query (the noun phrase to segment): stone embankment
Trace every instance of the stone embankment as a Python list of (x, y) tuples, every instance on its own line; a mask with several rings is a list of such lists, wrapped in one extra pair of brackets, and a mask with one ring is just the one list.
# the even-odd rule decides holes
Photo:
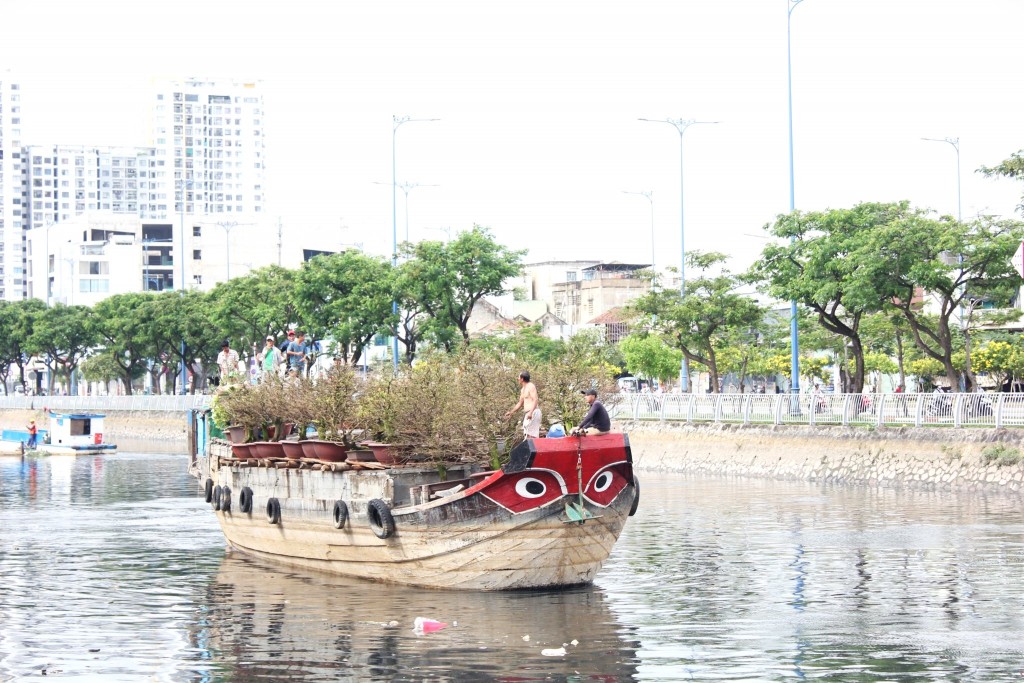
[(628, 433), (637, 470), (757, 477), (893, 487), (1020, 492), (1024, 487), (1024, 430), (990, 429), (917, 428), (911, 427), (876, 429), (871, 428), (709, 424), (691, 424), (636, 421), (615, 424)]

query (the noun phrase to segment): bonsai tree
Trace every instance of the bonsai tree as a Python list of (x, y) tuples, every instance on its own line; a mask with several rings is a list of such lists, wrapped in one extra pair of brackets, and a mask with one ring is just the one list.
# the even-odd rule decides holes
[(514, 444), (524, 439), (519, 420), (504, 418), (507, 407), (515, 401), (515, 394), (509, 393), (510, 378), (518, 377), (518, 372), (502, 353), (489, 353), (473, 348), (467, 348), (455, 359), (453, 376), (457, 389), (458, 411), (461, 421), (471, 438), (467, 455), (476, 459), (486, 459), (494, 470), (500, 467)]
[(263, 422), (260, 427), (273, 427), (274, 430), (264, 429), (269, 441), (279, 441), (283, 436), (285, 423), (287, 419), (285, 415), (287, 405), (286, 386), (283, 380), (274, 373), (264, 378), (263, 382), (252, 388), (258, 402), (263, 411)]
[(237, 384), (225, 388), (216, 395), (214, 401), (214, 418), (220, 425), (222, 419), (227, 427), (239, 426), (244, 428), (244, 442), (248, 443), (254, 441), (256, 432), (263, 426), (266, 420), (266, 414), (264, 410), (264, 398), (258, 394), (257, 387), (246, 384)]
[(475, 432), (465, 419), (465, 411), (461, 410), (459, 389), (452, 375), (452, 363), (448, 356), (438, 353), (423, 359), (401, 377), (396, 387), (395, 398), (394, 431), (400, 443), (414, 444), (416, 452), (434, 463), (456, 460), (464, 453), (471, 450)]
[(309, 378), (296, 376), (281, 381), (281, 394), (280, 413), (284, 421), (294, 423), (298, 440), (305, 440), (310, 426), (314, 425), (316, 418), (315, 400), (313, 384)]
[(363, 435), (374, 441), (393, 444), (397, 442), (397, 433), (395, 427), (397, 397), (403, 381), (403, 375), (396, 376), (389, 373), (381, 373), (365, 383), (358, 397), (356, 409), (356, 421), (364, 427)]
[(336, 365), (327, 374), (320, 377), (312, 386), (312, 418), (320, 439), (331, 441), (340, 441), (347, 447), (355, 447), (354, 435), (359, 429), (357, 406), (355, 396), (358, 386), (358, 381), (354, 372), (346, 366)]

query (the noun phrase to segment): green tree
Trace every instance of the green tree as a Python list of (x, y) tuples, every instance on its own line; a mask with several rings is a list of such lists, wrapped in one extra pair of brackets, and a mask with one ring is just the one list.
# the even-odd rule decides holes
[(317, 257), (305, 263), (296, 278), (295, 291), (300, 315), (311, 325), (332, 337), (338, 343), (338, 353), (347, 363), (356, 364), (368, 343), (379, 333), (387, 332), (396, 321), (392, 311), (394, 296), (392, 266), (382, 258), (369, 256), (352, 250), (343, 253)]
[(72, 375), (85, 354), (100, 341), (92, 309), (85, 306), (68, 306), (58, 302), (51, 307), (41, 310), (35, 320), (29, 342), (32, 347), (43, 352), (50, 372), (48, 391), (52, 394), (55, 377), (58, 373), (65, 377), (70, 388)]
[[(1020, 278), (1012, 268), (1011, 258), (1024, 236), (1024, 224), (984, 216), (964, 223), (947, 218), (934, 219), (921, 212), (915, 212), (895, 219), (875, 229), (860, 249), (858, 257), (863, 265), (862, 271), (878, 281), (881, 288), (892, 291), (895, 295), (888, 303), (902, 313), (908, 322), (917, 347), (927, 356), (941, 363), (951, 387), (959, 386), (958, 370), (953, 361), (957, 334), (951, 322), (961, 307), (972, 307), (980, 300), (996, 306), (1007, 306), (1020, 288)], [(929, 314), (919, 305), (919, 294), (923, 291), (930, 298), (937, 313)], [(966, 350), (967, 390), (974, 389), (970, 372), (970, 349), (968, 336)]]
[(1000, 340), (993, 340), (983, 344), (974, 354), (974, 364), (978, 371), (989, 373), (995, 380), (997, 387), (1003, 387), (1010, 379), (1024, 375), (1024, 351), (1018, 338), (1013, 344)]
[(406, 248), (413, 258), (402, 264), (398, 290), (431, 318), (425, 327), (440, 345), (450, 349), (453, 339), (461, 337), (464, 343), (469, 343), (468, 321), (477, 302), (485, 296), (503, 293), (505, 281), (521, 272), (521, 261), (525, 251), (514, 251), (497, 243), (486, 228), (476, 226), (471, 230), (460, 234), (458, 238), (446, 244), (433, 241), (424, 241)]
[(512, 334), (492, 335), (473, 340), (470, 346), (494, 355), (503, 354), (528, 367), (538, 362), (550, 362), (564, 352), (565, 346), (564, 341), (551, 339), (539, 333), (542, 327), (538, 324), (521, 327)]
[(35, 322), (46, 308), (46, 304), (38, 299), (29, 299), (13, 302), (0, 302), (0, 360), (5, 368), (4, 380), (6, 388), (6, 369), (12, 364), (18, 368), (18, 383), (25, 387), (25, 367), (30, 355), (36, 351), (31, 341)]
[[(80, 365), (82, 376), (87, 382), (94, 382), (107, 383), (124, 379), (124, 371), (112, 352), (103, 350), (89, 356), (82, 361)], [(144, 365), (133, 368), (132, 380), (137, 380), (143, 377), (145, 370)]]
[(185, 367), (191, 367), (197, 358), (200, 362), (196, 369), (200, 372), (191, 385), (193, 393), (204, 386), (206, 381), (206, 368), (213, 367), (222, 340), (232, 332), (215, 314), (215, 302), (213, 295), (194, 290), (182, 292), (167, 292), (157, 295), (153, 301), (153, 329), (151, 333), (158, 353), (169, 359), (174, 358), (178, 362), (169, 366), (168, 370), (175, 370), (174, 365), (184, 363)]
[[(1010, 157), (993, 167), (982, 167), (978, 171), (988, 177), (1003, 177), (1020, 180), (1024, 180), (1024, 150), (1019, 150), (1011, 155)], [(1022, 196), (1022, 202), (1018, 207), (1019, 211), (1024, 212), (1024, 196)]]
[(119, 378), (124, 382), (126, 394), (133, 394), (132, 380), (142, 375), (147, 370), (147, 359), (154, 347), (153, 332), (156, 309), (152, 304), (157, 294), (126, 293), (114, 295), (98, 302), (94, 307), (96, 318), (96, 328), (100, 335), (107, 354), (119, 368)]
[(245, 276), (218, 283), (211, 292), (213, 314), (229, 337), (235, 337), (238, 341), (237, 347), (243, 349), (249, 348), (255, 343), (259, 348), (267, 335), (282, 336), (291, 324), (304, 324), (299, 315), (294, 288), (296, 276), (295, 271), (273, 265), (252, 271)]
[(894, 294), (892, 282), (875, 278), (864, 262), (864, 245), (875, 230), (907, 215), (910, 211), (908, 202), (893, 204), (864, 203), (851, 208), (806, 213), (796, 212), (779, 216), (774, 224), (766, 227), (774, 236), (785, 239), (784, 243), (768, 245), (750, 271), (752, 276), (762, 283), (767, 293), (778, 299), (797, 301), (814, 312), (820, 325), (829, 332), (846, 339), (842, 352), (852, 355), (853, 367), (849, 390), (858, 393), (862, 391), (865, 377), (864, 347), (859, 328), (863, 316), (883, 309), (884, 302)]
[(654, 378), (662, 382), (667, 382), (678, 374), (682, 358), (682, 351), (669, 346), (659, 337), (649, 334), (634, 334), (628, 336), (618, 344), (624, 357), (627, 369), (631, 374)]
[[(687, 282), (687, 293), (684, 298), (675, 290), (653, 290), (636, 300), (627, 307), (646, 328), (659, 333), (683, 353), (690, 362), (706, 366), (711, 376), (712, 391), (717, 393), (719, 389), (719, 371), (717, 357), (723, 348), (727, 347), (732, 334), (759, 328), (765, 315), (764, 309), (753, 299), (736, 291), (743, 281), (721, 267), (727, 257), (721, 253), (704, 253), (693, 251), (687, 255), (688, 267), (701, 273), (697, 278)], [(709, 274), (710, 269), (718, 269), (718, 275)]]
[(906, 364), (913, 341), (909, 323), (900, 312), (891, 308), (872, 314), (862, 319), (860, 332), (867, 351), (886, 354), (894, 358), (898, 375), (898, 385), (901, 389), (906, 390)]

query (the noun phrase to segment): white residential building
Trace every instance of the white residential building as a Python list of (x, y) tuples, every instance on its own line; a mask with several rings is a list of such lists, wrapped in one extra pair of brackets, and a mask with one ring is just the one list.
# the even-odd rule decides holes
[(262, 217), (264, 206), (265, 155), (263, 98), (258, 84), (193, 78), (157, 84), (153, 105), (153, 142), (157, 159), (165, 162), (167, 186), (173, 197), (172, 213), (237, 217)]
[(17, 300), (24, 297), (25, 264), (24, 221), (25, 182), (21, 156), (21, 94), (19, 84), (11, 79), (10, 73), (0, 73), (0, 300)]
[(54, 303), (90, 305), (113, 294), (144, 291), (157, 292), (183, 288), (208, 291), (229, 277), (243, 276), (255, 269), (280, 261), (284, 267), (297, 268), (311, 253), (327, 253), (332, 250), (301, 249), (296, 245), (285, 245), (279, 250), (280, 239), (276, 226), (234, 224), (230, 221), (200, 221), (188, 216), (183, 223), (173, 217), (168, 220), (144, 220), (134, 215), (116, 214), (111, 211), (88, 211), (54, 223), (48, 223), (27, 231), (28, 269), (26, 279), (26, 296)]
[(63, 145), (57, 146), (30, 145), (23, 149), (23, 165), (29, 196), (29, 204), (24, 228), (29, 229), (67, 220), (82, 213), (100, 211), (123, 215), (133, 215), (143, 220), (167, 218), (167, 190), (160, 187), (164, 161), (156, 158), (154, 147), (105, 147), (101, 148)]

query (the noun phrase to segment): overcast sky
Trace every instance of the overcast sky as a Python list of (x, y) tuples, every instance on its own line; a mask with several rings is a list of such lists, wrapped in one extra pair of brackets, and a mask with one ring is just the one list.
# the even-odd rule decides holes
[[(405, 123), (397, 132), (397, 181), (421, 184), (409, 193), (410, 237), (436, 239), (480, 223), (509, 247), (530, 249), (529, 261), (590, 258), (649, 263), (652, 255), (650, 203), (632, 192), (653, 191), (654, 247), (659, 267), (680, 259), (680, 149), (678, 132), (668, 124), (640, 122), (637, 118), (721, 121), (689, 128), (684, 137), (686, 248), (730, 252), (736, 268), (745, 267), (763, 247), (762, 227), (789, 206), (786, 80), (787, 0), (563, 1), (309, 1), (275, 2), (224, 0), (0, 0), (0, 69), (9, 68), (23, 84), (23, 132), (26, 143), (150, 144), (147, 87), (153, 78), (198, 76), (262, 80), (266, 102), (269, 216), (282, 219), (287, 232), (310, 231), (338, 245), (361, 242), (369, 252), (391, 254), (391, 175), (392, 115), (441, 120)], [(1022, 0), (804, 0), (791, 15), (797, 209), (807, 210), (902, 199), (952, 215), (956, 210), (956, 152), (949, 144), (921, 141), (924, 137), (960, 139), (963, 214), (1013, 214), (1024, 187), (974, 173), (1024, 147), (1024, 100), (1019, 35), (1024, 19)], [(397, 192), (399, 239), (406, 232), (402, 191)]]

